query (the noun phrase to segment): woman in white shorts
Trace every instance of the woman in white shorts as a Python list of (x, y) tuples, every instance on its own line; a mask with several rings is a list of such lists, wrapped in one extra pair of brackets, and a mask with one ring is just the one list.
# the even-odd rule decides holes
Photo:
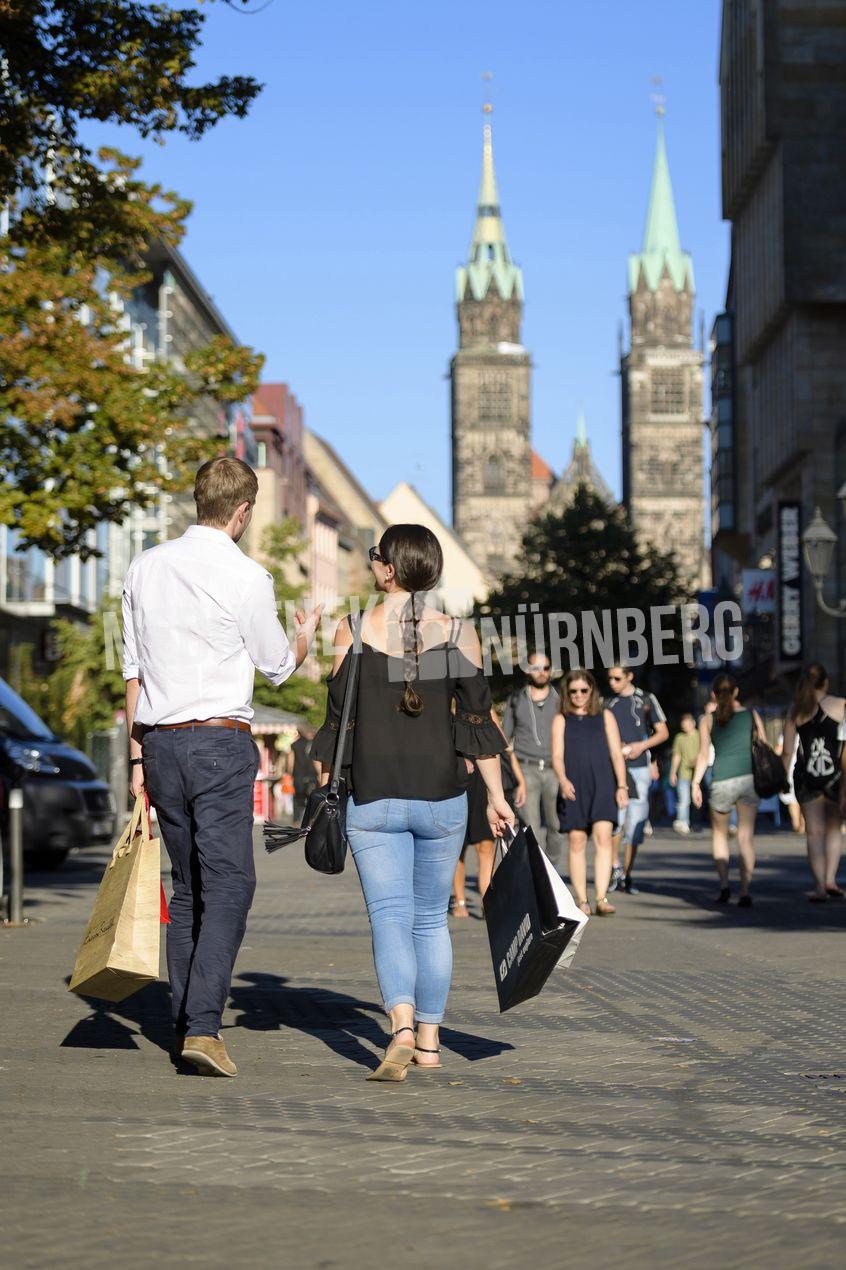
[(710, 746), (714, 748), (713, 776), (709, 791), (712, 828), (712, 852), (720, 883), (720, 890), (715, 902), (726, 905), (731, 897), (729, 882), (729, 817), (733, 808), (737, 807), (738, 823), (737, 839), (740, 859), (740, 888), (738, 906), (748, 908), (753, 904), (749, 890), (755, 865), (754, 832), (759, 799), (754, 788), (751, 741), (754, 728), (762, 739), (766, 739), (760, 716), (740, 704), (737, 684), (733, 676), (724, 672), (715, 677), (712, 690), (717, 710), (703, 716), (699, 723), (700, 747), (692, 784), (692, 799), (696, 808), (702, 805), (701, 781), (707, 768)]

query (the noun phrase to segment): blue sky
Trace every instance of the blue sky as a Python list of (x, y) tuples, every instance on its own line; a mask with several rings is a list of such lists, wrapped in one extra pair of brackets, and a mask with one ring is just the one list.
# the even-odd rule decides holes
[(493, 71), (494, 153), (509, 247), (525, 278), (524, 342), (534, 356), (533, 446), (559, 471), (569, 458), (579, 402), (583, 401), (594, 454), (612, 488), (620, 492), (619, 381), (615, 374), (617, 327), (625, 315), (626, 256), (641, 245), (655, 140), (650, 77), (662, 75), (667, 103), (667, 142), (683, 246), (692, 252), (706, 330), (724, 298), (729, 235), (720, 215), (717, 69), (719, 0), (596, 0), (588, 5), (549, 0), (409, 3), (329, 0), (307, 6), (277, 0), (250, 17), (219, 4), (210, 6), (197, 74), (250, 73), (266, 86), (246, 121), (226, 121), (199, 143), (170, 139), (162, 149), (121, 133), (123, 149), (145, 155), (145, 172), (195, 201), (183, 252), (241, 339), (267, 354), (266, 378), (287, 380), (303, 402), (308, 425), (331, 441), (377, 499), (401, 479), (411, 480), (442, 515), (449, 516), (449, 405), (446, 372), (455, 344), (454, 273), (469, 245), (481, 162), (483, 71)]

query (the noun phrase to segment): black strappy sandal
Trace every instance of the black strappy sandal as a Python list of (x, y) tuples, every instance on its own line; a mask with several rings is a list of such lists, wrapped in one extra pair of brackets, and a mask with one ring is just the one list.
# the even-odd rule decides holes
[(415, 1056), (412, 1060), (415, 1066), (421, 1069), (436, 1070), (443, 1069), (443, 1065), (439, 1060), (436, 1064), (423, 1063), (419, 1063), (416, 1058), (416, 1052), (439, 1055), (441, 1052), (440, 1047), (436, 1049), (429, 1049), (415, 1044)]
[[(408, 1068), (413, 1059), (415, 1046), (396, 1044), (388, 1049), (384, 1058), (375, 1071), (365, 1078), (369, 1081), (398, 1082), (405, 1080)], [(410, 1032), (414, 1037), (414, 1028), (410, 1025), (398, 1029), (390, 1034), (393, 1040), (401, 1033)]]

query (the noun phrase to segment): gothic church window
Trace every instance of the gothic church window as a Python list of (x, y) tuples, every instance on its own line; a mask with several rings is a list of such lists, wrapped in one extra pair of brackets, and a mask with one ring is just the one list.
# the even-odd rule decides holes
[(486, 494), (502, 493), (505, 489), (505, 465), (502, 456), (498, 454), (491, 454), (486, 459), (483, 472), (484, 490)]
[(509, 419), (511, 411), (511, 390), (508, 378), (504, 373), (489, 373), (482, 376), (479, 389), (479, 419), (484, 421)]
[(663, 415), (680, 415), (686, 413), (685, 386), (684, 371), (672, 368), (657, 368), (652, 370), (651, 385), (651, 413)]

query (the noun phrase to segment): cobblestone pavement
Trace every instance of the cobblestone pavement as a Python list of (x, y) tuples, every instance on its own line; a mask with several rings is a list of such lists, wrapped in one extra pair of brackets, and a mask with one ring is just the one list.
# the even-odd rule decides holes
[(557, 972), (539, 999), (500, 1017), (482, 921), (452, 921), (456, 962), (442, 1073), (413, 1071), (400, 1087), (364, 1082), (387, 1035), (375, 988), (366, 921), (354, 868), (334, 880), (308, 872), (298, 849), (259, 859), (259, 888), (225, 1021), (225, 1038), (241, 1070), (237, 1081), (209, 1080), (170, 1062), (166, 988), (155, 984), (115, 1008), (85, 1004), (64, 986), (105, 856), (77, 856), (59, 873), (29, 879), (29, 929), (0, 932), (3, 1263), (18, 1267), (183, 1264), (302, 1267), (436, 1266), (813, 1267), (842, 1266), (846, 1218), (846, 1051), (844, 1041), (846, 903), (807, 904), (803, 841), (786, 834), (762, 837), (755, 908), (714, 908), (715, 885), (704, 835), (683, 841), (661, 832), (646, 845), (639, 896), (620, 897), (615, 919), (590, 921), (572, 971)]

